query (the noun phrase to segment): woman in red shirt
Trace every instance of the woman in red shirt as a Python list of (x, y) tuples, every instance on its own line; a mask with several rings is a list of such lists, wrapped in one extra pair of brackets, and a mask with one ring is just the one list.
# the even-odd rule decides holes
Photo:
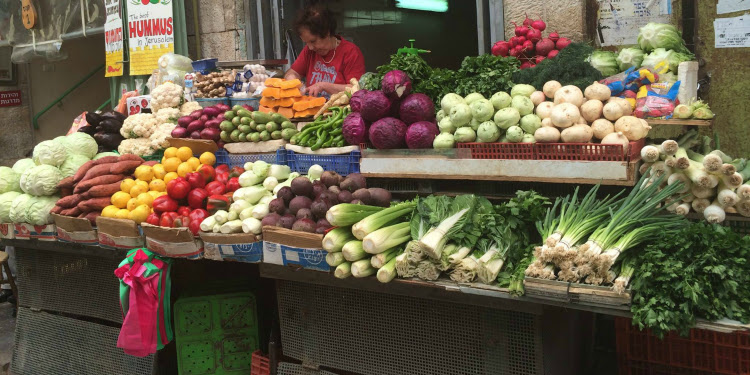
[(317, 6), (312, 6), (305, 9), (299, 14), (295, 22), (295, 28), (305, 45), (301, 53), (285, 75), (285, 79), (300, 79), (306, 84), (306, 95), (317, 96), (325, 93), (329, 95), (343, 91), (349, 84), (352, 78), (359, 79), (365, 72), (364, 56), (356, 45), (335, 34), (336, 30), (336, 21), (329, 9)]

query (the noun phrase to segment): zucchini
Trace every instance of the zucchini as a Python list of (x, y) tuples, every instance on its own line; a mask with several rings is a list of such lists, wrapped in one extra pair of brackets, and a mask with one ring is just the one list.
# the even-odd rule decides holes
[(242, 125), (238, 126), (238, 128), (240, 131), (240, 132), (248, 134), (254, 131), (249, 125)]
[(241, 117), (251, 117), (252, 115), (252, 113), (251, 112), (244, 109), (239, 109), (241, 110), (236, 111), (237, 115)]
[(224, 115), (225, 120), (229, 120), (230, 121), (236, 116), (235, 112), (231, 111), (226, 111)]
[(237, 128), (230, 133), (230, 139), (235, 142), (238, 142), (239, 140), (240, 131)]
[(266, 128), (267, 131), (272, 132), (278, 130), (279, 130), (279, 125), (275, 122), (272, 121), (265, 124)]
[(237, 113), (241, 110), (244, 110), (244, 106), (243, 108), (242, 106), (238, 104), (238, 105), (233, 106), (231, 110), (235, 112), (236, 113)]
[(286, 121), (289, 121), (289, 119), (284, 116), (277, 113), (275, 113), (271, 115), (271, 120), (277, 123), (278, 124), (280, 124)]
[(264, 124), (259, 124), (255, 126), (256, 131), (261, 132), (266, 130), (266, 125)]
[(271, 132), (271, 138), (275, 140), (282, 139), (282, 133), (280, 130), (276, 130), (276, 131)]
[(232, 117), (231, 123), (235, 126), (239, 126), (241, 123), (241, 117), (234, 117), (233, 119)]
[(284, 129), (296, 129), (296, 126), (290, 121), (285, 121), (281, 123), (281, 128)]
[(242, 132), (239, 135), (239, 141), (242, 142), (246, 142), (247, 140), (247, 134)]
[(241, 119), (240, 121), (242, 125), (248, 125), (252, 122), (251, 118), (247, 117), (241, 117)]
[(235, 128), (233, 124), (229, 121), (225, 121), (227, 120), (220, 122), (219, 128), (223, 131), (231, 132)]
[(267, 131), (265, 130), (260, 133), (260, 140), (262, 141), (266, 141), (270, 140), (270, 133)]
[(258, 111), (256, 111), (252, 113), (252, 118), (256, 123), (260, 124), (264, 124), (270, 121), (271, 121), (271, 117), (269, 114)]

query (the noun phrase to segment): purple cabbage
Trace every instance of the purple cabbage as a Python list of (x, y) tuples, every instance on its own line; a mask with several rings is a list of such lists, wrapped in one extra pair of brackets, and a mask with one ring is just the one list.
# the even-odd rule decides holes
[(380, 90), (372, 91), (365, 94), (364, 98), (364, 102), (360, 110), (360, 112), (365, 121), (370, 122), (375, 122), (389, 115), (391, 111), (391, 102), (387, 96)]
[(360, 113), (352, 112), (344, 119), (342, 126), (342, 133), (346, 142), (351, 145), (358, 145), (367, 141), (367, 125)]
[(434, 139), (439, 133), (439, 129), (435, 123), (428, 121), (420, 121), (412, 124), (408, 127), (405, 136), (407, 147), (411, 149), (432, 148)]
[(433, 101), (426, 95), (421, 93), (414, 93), (404, 98), (399, 107), (399, 118), (407, 124), (412, 124), (421, 121), (432, 121), (435, 117), (435, 109)]
[(370, 126), (369, 131), (369, 138), (374, 147), (378, 149), (393, 149), (404, 148), (405, 144), (405, 138), (407, 129), (407, 125), (399, 119), (392, 117), (387, 117), (377, 121)]
[(355, 112), (360, 112), (364, 102), (364, 99), (365, 95), (370, 91), (367, 90), (361, 89), (352, 94), (352, 95), (349, 101), (350, 106), (352, 111)]
[(405, 97), (410, 94), (412, 87), (412, 82), (406, 73), (400, 70), (392, 70), (385, 74), (381, 82), (382, 90), (388, 97), (394, 100)]

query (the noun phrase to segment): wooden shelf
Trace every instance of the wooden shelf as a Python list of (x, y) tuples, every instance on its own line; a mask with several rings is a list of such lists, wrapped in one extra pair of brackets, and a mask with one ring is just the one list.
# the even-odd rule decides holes
[(687, 126), (712, 126), (712, 120), (701, 120), (679, 119), (646, 119), (650, 126), (659, 125)]

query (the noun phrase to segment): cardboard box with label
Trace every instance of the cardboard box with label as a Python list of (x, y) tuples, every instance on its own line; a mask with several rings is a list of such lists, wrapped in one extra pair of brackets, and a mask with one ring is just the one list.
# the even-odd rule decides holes
[(14, 235), (16, 239), (37, 239), (41, 241), (57, 241), (57, 234), (55, 224), (41, 225), (35, 225), (24, 223), (19, 224), (14, 224)]
[(262, 261), (263, 251), (263, 243), (260, 237), (252, 234), (225, 234), (201, 232), (200, 236), (203, 241), (204, 249), (204, 258), (208, 259), (217, 260), (234, 261), (252, 263), (258, 263)]
[(96, 218), (97, 228), (98, 244), (103, 247), (118, 249), (130, 249), (145, 247), (145, 240), (138, 226), (134, 221), (125, 219), (106, 218), (101, 216)]
[(264, 243), (263, 248), (263, 262), (268, 263), (289, 266), (295, 266), (307, 269), (329, 272), (333, 269), (326, 263), (326, 259), (327, 252), (322, 249), (322, 243), (323, 235), (289, 230), (284, 228), (265, 226), (263, 230)]
[(146, 223), (142, 223), (143, 232), (146, 238), (146, 246), (149, 250), (162, 256), (176, 258), (184, 258), (197, 260), (203, 258), (203, 244), (201, 240), (194, 237), (188, 228), (168, 228), (151, 225)]
[(143, 112), (143, 109), (150, 109), (150, 105), (151, 95), (143, 95), (141, 96), (131, 97), (127, 99), (127, 110), (128, 115), (138, 114)]
[(0, 239), (13, 239), (15, 238), (15, 234), (14, 225), (13, 223), (0, 223)]
[(59, 241), (94, 245), (98, 243), (97, 233), (89, 220), (80, 218), (52, 214), (57, 230), (57, 237)]

